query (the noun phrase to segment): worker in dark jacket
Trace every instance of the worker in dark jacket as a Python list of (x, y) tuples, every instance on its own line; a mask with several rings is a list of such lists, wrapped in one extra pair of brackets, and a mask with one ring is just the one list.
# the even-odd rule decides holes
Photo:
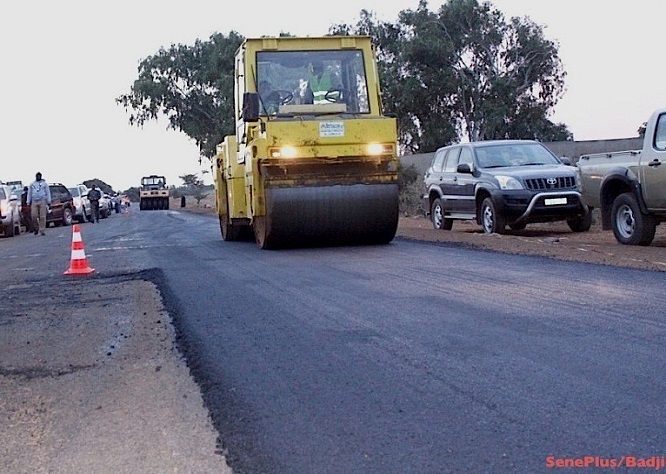
[(101, 197), (101, 192), (95, 187), (97, 186), (93, 184), (90, 191), (89, 191), (87, 196), (90, 202), (92, 211), (91, 222), (99, 222), (100, 213), (99, 204)]
[(25, 226), (28, 233), (33, 232), (31, 214), (31, 207), (28, 203), (27, 199), (28, 193), (28, 187), (24, 185), (21, 197), (21, 223)]

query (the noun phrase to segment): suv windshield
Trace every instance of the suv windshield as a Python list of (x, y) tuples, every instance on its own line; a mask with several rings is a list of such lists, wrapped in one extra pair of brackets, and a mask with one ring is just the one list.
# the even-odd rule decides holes
[(550, 153), (546, 148), (537, 143), (529, 144), (503, 144), (478, 147), (476, 150), (478, 165), (481, 168), (489, 168), (518, 166), (559, 164), (557, 158)]
[[(332, 112), (369, 113), (368, 90), (362, 50), (344, 50), (342, 51), (265, 51), (257, 53), (257, 72), (256, 85), (261, 101), (261, 113), (266, 115), (281, 114)], [(320, 110), (312, 106), (316, 105), (325, 106)]]

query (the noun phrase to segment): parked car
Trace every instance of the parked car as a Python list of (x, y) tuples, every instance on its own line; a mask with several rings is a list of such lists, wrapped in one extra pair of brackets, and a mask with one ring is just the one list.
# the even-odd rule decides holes
[(75, 209), (74, 200), (72, 195), (67, 187), (60, 183), (49, 183), (51, 195), (51, 203), (47, 217), (46, 225), (52, 224), (55, 226), (65, 225), (67, 226), (73, 224)]
[(121, 201), (121, 197), (119, 193), (114, 193), (114, 194), (110, 196), (111, 201), (110, 204), (111, 211), (116, 213), (120, 213), (121, 211), (121, 207), (122, 203)]
[(12, 237), (19, 234), (21, 230), (20, 213), (20, 197), (13, 193), (11, 188), (7, 185), (0, 185), (0, 229), (5, 237)]
[(73, 187), (68, 188), (73, 197), (74, 207), (74, 219), (80, 223), (83, 223), (91, 220), (92, 212), (90, 202), (87, 195), (88, 195), (89, 190), (86, 185), (80, 184)]
[(426, 211), (436, 229), (451, 230), (454, 220), (475, 220), (486, 233), (503, 233), (507, 224), (513, 230), (523, 230), (529, 223), (566, 220), (571, 230), (575, 232), (588, 231), (591, 225), (591, 213), (581, 200), (579, 171), (557, 157), (541, 143), (531, 140), (494, 140), (452, 145), (438, 149), (424, 177), (425, 193), (423, 197)]
[(111, 203), (111, 199), (107, 193), (101, 192), (102, 196), (100, 200), (100, 218), (106, 218), (110, 216), (112, 211)]

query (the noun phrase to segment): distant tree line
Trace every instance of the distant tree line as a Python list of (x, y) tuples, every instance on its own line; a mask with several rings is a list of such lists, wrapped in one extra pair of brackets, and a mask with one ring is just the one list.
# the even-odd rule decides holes
[[(564, 91), (566, 73), (558, 54), (558, 44), (544, 37), (543, 28), (526, 17), (506, 19), (491, 3), (474, 0), (449, 0), (436, 11), (429, 11), (426, 0), (421, 0), (417, 9), (401, 11), (396, 22), (379, 22), (370, 11), (361, 10), (359, 22), (355, 25), (339, 24), (330, 28), (328, 34), (341, 35), (371, 35), (377, 46), (384, 110), (398, 116), (400, 145), (405, 153), (425, 153), (466, 138), (470, 141), (511, 138), (550, 141), (574, 140), (565, 124), (552, 122), (549, 117)], [(206, 41), (198, 40), (191, 46), (179, 44), (163, 48), (140, 62), (136, 79), (129, 92), (116, 98), (116, 102), (129, 112), (129, 124), (140, 126), (161, 116), (167, 117), (170, 128), (182, 132), (195, 141), (201, 156), (211, 158), (223, 137), (234, 133), (234, 54), (245, 38), (232, 30), (228, 35), (215, 33)]]

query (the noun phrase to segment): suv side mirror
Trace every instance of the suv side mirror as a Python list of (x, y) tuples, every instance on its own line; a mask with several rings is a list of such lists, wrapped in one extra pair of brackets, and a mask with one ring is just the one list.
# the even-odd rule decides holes
[(560, 157), (560, 161), (564, 164), (570, 166), (572, 166), (572, 160), (568, 157)]
[(470, 167), (469, 163), (461, 163), (463, 164), (458, 164), (457, 167), (456, 171), (459, 173), (472, 173), (471, 167)]

